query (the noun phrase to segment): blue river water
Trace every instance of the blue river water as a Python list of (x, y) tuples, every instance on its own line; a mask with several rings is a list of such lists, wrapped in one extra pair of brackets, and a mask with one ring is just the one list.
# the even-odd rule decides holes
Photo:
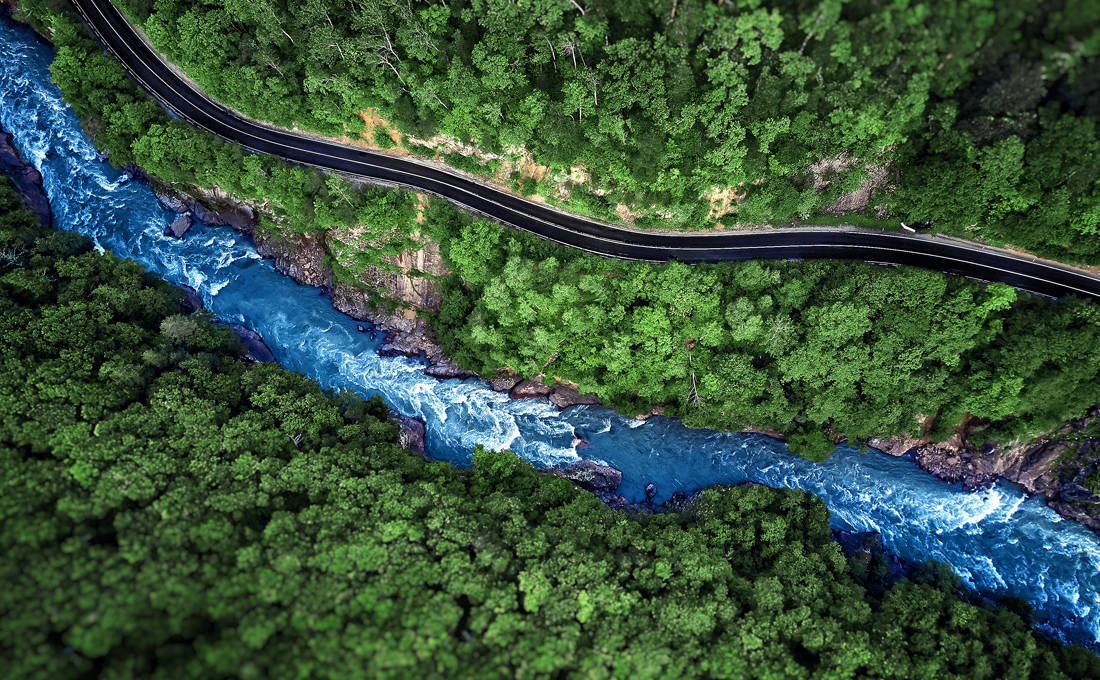
[[(831, 459), (819, 465), (788, 453), (782, 443), (768, 437), (688, 429), (675, 420), (657, 417), (643, 423), (598, 407), (575, 407), (562, 412), (542, 399), (511, 400), (479, 380), (437, 380), (424, 375), (424, 367), (414, 359), (379, 357), (376, 342), (356, 330), (356, 322), (332, 309), (327, 298), (284, 277), (257, 254), (248, 239), (226, 228), (197, 225), (181, 241), (161, 234), (174, 216), (161, 207), (150, 188), (102, 162), (48, 74), (53, 52), (27, 29), (0, 15), (0, 122), (12, 133), (18, 148), (42, 173), (57, 227), (91, 237), (99, 247), (137, 262), (166, 280), (196, 288), (207, 307), (220, 319), (244, 323), (261, 334), (281, 364), (318, 380), (323, 387), (382, 396), (393, 409), (426, 421), (428, 453), (437, 458), (468, 466), (473, 447), (508, 448), (538, 466), (566, 465), (583, 458), (609, 464), (623, 471), (622, 493), (631, 500), (642, 500), (645, 483), (656, 482), (659, 502), (676, 491), (749, 481), (809, 491), (825, 499), (834, 528), (881, 532), (885, 545), (899, 556), (916, 561), (933, 558), (950, 564), (969, 586), (992, 595), (1016, 595), (1030, 602), (1040, 617), (1039, 629), (1053, 635), (1095, 647), (1100, 643), (1100, 540), (1084, 527), (1059, 517), (1039, 499), (1027, 499), (1017, 488), (1001, 483), (985, 491), (967, 492), (922, 473), (910, 460), (838, 446)], [(578, 450), (577, 436), (590, 443)]]

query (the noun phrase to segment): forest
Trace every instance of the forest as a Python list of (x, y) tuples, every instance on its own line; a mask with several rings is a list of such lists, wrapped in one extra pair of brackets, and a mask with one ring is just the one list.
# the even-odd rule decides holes
[[(635, 208), (641, 227), (701, 228), (716, 223), (707, 195), (732, 191), (735, 212), (722, 218), (726, 225), (812, 221), (839, 196), (882, 173), (866, 216), (929, 224), (933, 230), (1020, 247), (1064, 261), (1100, 263), (1100, 169), (1093, 160), (1100, 151), (1095, 122), (1100, 108), (1100, 4), (1090, 0), (937, 0), (885, 3), (874, 0), (576, 0), (306, 0), (118, 0), (159, 48), (218, 99), (259, 119), (334, 135), (354, 135), (363, 127), (362, 112), (378, 110), (402, 132), (422, 138), (441, 133), (500, 155), (522, 148), (560, 175), (581, 167), (590, 180), (574, 186), (566, 207), (611, 220), (619, 203)], [(478, 171), (477, 163), (451, 153), (447, 161)], [(56, 0), (28, 0), (31, 7)]]
[(157, 179), (181, 186), (215, 186), (261, 205), (261, 228), (289, 235), (357, 226), (371, 246), (329, 255), (337, 278), (352, 283), (364, 266), (388, 266), (383, 257), (417, 245), (423, 235), (438, 242), (453, 276), (444, 282), (444, 306), (431, 322), (446, 351), (463, 366), (487, 376), (506, 366), (523, 376), (572, 381), (629, 416), (660, 406), (690, 425), (726, 430), (766, 427), (785, 434), (793, 450), (815, 460), (827, 456), (835, 442), (914, 433), (945, 440), (961, 422), (989, 422), (973, 435), (1004, 443), (1048, 433), (1100, 401), (1100, 317), (1094, 305), (1072, 300), (1056, 304), (997, 285), (987, 286), (919, 269), (888, 269), (850, 262), (765, 262), (704, 266), (631, 264), (604, 260), (512, 232), (484, 220), (473, 220), (447, 204), (432, 200), (421, 224), (415, 223), (416, 199), (412, 194), (351, 186), (345, 179), (252, 154), (168, 117), (134, 87), (118, 64), (66, 13), (39, 16), (58, 49), (52, 75), (99, 145), (117, 165), (134, 161)]
[(477, 451), (470, 470), (424, 460), (397, 447), (398, 432), (381, 401), (322, 391), (316, 383), (273, 364), (249, 364), (236, 337), (204, 312), (182, 313), (182, 293), (130, 262), (97, 252), (79, 234), (42, 228), (7, 184), (0, 186), (0, 495), (0, 654), (11, 678), (403, 678), (670, 677), (749, 678), (1079, 678), (1100, 676), (1100, 658), (1085, 649), (1058, 645), (1029, 630), (1027, 605), (991, 606), (960, 597), (959, 584), (933, 565), (896, 584), (882, 583), (847, 561), (830, 535), (825, 504), (807, 493), (756, 487), (711, 488), (681, 511), (630, 518), (559, 478), (543, 475), (508, 452)]
[(429, 215), (427, 230), (439, 241), (453, 274), (446, 282), (442, 308), (433, 321), (438, 338), (459, 363), (487, 375), (506, 365), (522, 375), (571, 381), (627, 415), (642, 413), (659, 403), (690, 426), (729, 430), (764, 427), (784, 433), (793, 450), (813, 459), (826, 458), (839, 438), (854, 442), (908, 432), (944, 440), (966, 419), (990, 420), (991, 426), (974, 434), (998, 441), (1027, 440), (1052, 430), (1100, 402), (1100, 308), (1082, 300), (1048, 301), (995, 283), (987, 285), (926, 270), (831, 261), (651, 265), (607, 260), (511, 231), (485, 220), (474, 220), (441, 203)]

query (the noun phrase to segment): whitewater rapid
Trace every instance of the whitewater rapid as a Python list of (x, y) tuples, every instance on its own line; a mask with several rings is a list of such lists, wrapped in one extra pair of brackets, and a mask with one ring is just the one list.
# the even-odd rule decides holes
[[(762, 436), (685, 429), (678, 421), (657, 417), (642, 424), (600, 407), (576, 407), (562, 412), (544, 400), (511, 400), (479, 380), (434, 380), (415, 359), (379, 357), (378, 341), (356, 330), (357, 322), (332, 310), (327, 298), (282, 276), (258, 256), (248, 239), (228, 229), (196, 224), (182, 241), (162, 235), (165, 227), (175, 216), (161, 207), (149, 187), (104, 164), (48, 76), (53, 50), (4, 16), (0, 16), (0, 120), (23, 155), (41, 171), (57, 228), (76, 231), (93, 239), (97, 247), (134, 260), (166, 280), (193, 287), (217, 318), (244, 324), (261, 334), (281, 365), (314, 378), (325, 388), (382, 396), (397, 412), (425, 420), (428, 453), (437, 458), (468, 466), (474, 446), (509, 449), (538, 466), (561, 466), (585, 458), (612, 465), (623, 472), (622, 494), (639, 501), (648, 482), (658, 485), (658, 502), (677, 491), (690, 491), (717, 483), (754, 482), (809, 491), (825, 499), (834, 528), (880, 532), (887, 547), (906, 560), (938, 559), (951, 565), (970, 587), (995, 595), (1015, 595), (1030, 602), (1040, 617), (1040, 630), (1095, 647), (1100, 640), (1100, 540), (1081, 525), (1064, 520), (1038, 499), (1028, 499), (1015, 487), (1004, 483), (979, 492), (966, 492), (923, 473), (910, 460), (839, 447), (829, 461), (819, 465), (788, 453), (782, 443)], [(590, 443), (578, 451), (576, 436)]]

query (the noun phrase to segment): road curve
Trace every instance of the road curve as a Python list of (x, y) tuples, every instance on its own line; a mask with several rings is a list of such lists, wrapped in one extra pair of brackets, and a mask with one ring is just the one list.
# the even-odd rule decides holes
[(508, 226), (572, 247), (607, 257), (657, 262), (673, 260), (690, 263), (767, 259), (841, 258), (888, 264), (918, 266), (987, 281), (999, 281), (1023, 290), (1053, 297), (1072, 295), (1100, 301), (1100, 276), (960, 239), (842, 227), (835, 228), (809, 227), (710, 233), (643, 232), (578, 217), (417, 161), (371, 152), (360, 148), (279, 129), (249, 119), (217, 103), (179, 75), (142, 38), (110, 0), (70, 0), (100, 41), (123, 65), (143, 88), (186, 121), (254, 151), (279, 156), (287, 160), (356, 176), (401, 185), (438, 196), (492, 218)]

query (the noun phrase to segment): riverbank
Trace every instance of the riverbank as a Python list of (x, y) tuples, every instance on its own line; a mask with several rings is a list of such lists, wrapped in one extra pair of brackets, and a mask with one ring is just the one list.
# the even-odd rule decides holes
[[(612, 509), (621, 510), (634, 517), (659, 513), (691, 513), (701, 492), (690, 494), (678, 492), (662, 503), (654, 503), (658, 488), (653, 483), (647, 484), (645, 501), (632, 502), (618, 492), (623, 474), (613, 467), (582, 460), (568, 466), (539, 469), (542, 474), (567, 480), (577, 487), (592, 494)], [(203, 194), (203, 200), (215, 204), (218, 208), (212, 208), (193, 196), (174, 192), (159, 195), (160, 203), (171, 205), (174, 213), (182, 215), (170, 225), (164, 236), (184, 237), (193, 225), (193, 219), (250, 232), (254, 229), (256, 211), (227, 199)], [(874, 533), (856, 534), (846, 531), (833, 531), (834, 536), (857, 564), (874, 558), (896, 566), (904, 563), (883, 548), (881, 537)], [(399, 445), (410, 452), (426, 457), (426, 430), (424, 421), (390, 410), (388, 417), (399, 425)], [(247, 350), (245, 361), (269, 363), (277, 360), (260, 334), (241, 323), (231, 322), (226, 324), (241, 341)], [(13, 149), (15, 161), (1, 169), (20, 178), (31, 178), (22, 189), (43, 199), (48, 216), (49, 210), (41, 175)], [(182, 311), (190, 315), (206, 308), (196, 289), (178, 284), (186, 292), (181, 302)], [(137, 168), (131, 168), (122, 176), (121, 183), (140, 182), (145, 179)], [(513, 376), (504, 381), (519, 385), (519, 379)], [(895, 568), (895, 580), (905, 574)], [(499, 389), (502, 384), (499, 377), (495, 380)]]
[[(561, 409), (583, 404), (599, 404), (595, 396), (582, 394), (571, 384), (549, 386), (537, 379), (525, 379), (506, 368), (484, 377), (462, 368), (444, 352), (424, 314), (390, 311), (375, 304), (377, 292), (334, 281), (331, 268), (325, 265), (324, 237), (310, 234), (292, 240), (280, 239), (256, 227), (261, 209), (216, 191), (187, 193), (155, 181), (160, 204), (180, 215), (190, 215), (210, 225), (228, 226), (251, 237), (259, 254), (274, 261), (276, 270), (300, 284), (316, 287), (329, 298), (334, 309), (372, 326), (366, 332), (385, 334), (379, 354), (417, 358), (428, 364), (424, 373), (440, 380), (476, 377), (484, 380), (495, 390), (516, 399), (544, 399)], [(977, 447), (958, 433), (946, 442), (932, 442), (901, 436), (869, 440), (869, 446), (894, 456), (910, 455), (924, 471), (945, 482), (961, 484), (967, 491), (990, 487), (1000, 479), (1019, 485), (1027, 494), (1040, 496), (1063, 517), (1081, 523), (1100, 535), (1100, 508), (1095, 495), (1078, 482), (1096, 466), (1086, 455), (1100, 448), (1100, 436), (1075, 443), (1046, 438), (1027, 446), (1004, 446), (988, 443)], [(657, 505), (650, 502), (632, 503), (616, 492), (623, 473), (611, 467), (580, 464), (557, 473), (594, 494), (611, 507), (645, 513), (682, 507), (683, 497)], [(424, 454), (424, 422), (395, 414), (402, 429), (402, 442), (413, 452)], [(1100, 414), (1096, 408), (1086, 418), (1075, 420), (1052, 435), (1065, 438), (1086, 432)], [(747, 428), (741, 432), (760, 434), (783, 442), (784, 435), (774, 430)], [(663, 413), (661, 405), (635, 417), (641, 420)], [(1066, 453), (1074, 450), (1085, 456), (1075, 468)]]
[[(402, 357), (379, 357), (379, 345), (314, 289), (300, 287), (259, 257), (248, 238), (232, 230), (195, 225), (182, 240), (164, 236), (165, 227), (179, 217), (161, 207), (149, 187), (98, 161), (99, 156), (50, 80), (51, 52), (28, 38), (28, 32), (0, 21), (10, 59), (0, 63), (0, 114), (21, 148), (41, 171), (58, 227), (83, 234), (104, 249), (134, 261), (168, 281), (194, 287), (209, 310), (222, 320), (241, 322), (262, 335), (282, 366), (318, 381), (325, 390), (383, 397), (395, 410), (426, 422), (426, 439), (433, 458), (469, 468), (475, 447), (510, 450), (538, 467), (566, 467), (581, 458), (610, 465), (623, 472), (618, 494), (639, 503), (655, 490), (654, 503), (703, 487), (753, 482), (771, 487), (805, 490), (823, 499), (829, 511), (818, 505), (812, 517), (839, 530), (880, 532), (886, 546), (907, 560), (943, 559), (975, 590), (1024, 596), (1035, 605), (1039, 620), (1091, 644), (1097, 639), (1100, 583), (1100, 541), (1081, 525), (1064, 521), (1038, 500), (1026, 500), (1017, 489), (1004, 486), (973, 494), (934, 479), (909, 461), (840, 447), (823, 464), (805, 460), (768, 437), (686, 429), (678, 420), (655, 417), (644, 423), (598, 407), (581, 406), (560, 411), (543, 399), (511, 400), (476, 380), (436, 380), (425, 375), (423, 365)], [(804, 517), (787, 505), (782, 522), (766, 524), (767, 535), (795, 546), (798, 536), (782, 537), (782, 527), (798, 531), (808, 526)], [(709, 525), (720, 531), (754, 525), (723, 514)], [(538, 495), (525, 492), (516, 512), (532, 512)], [(284, 419), (282, 426), (294, 441), (300, 426)], [(847, 568), (831, 545), (829, 564)], [(350, 461), (367, 457), (365, 450)]]
[[(424, 361), (427, 375), (441, 380), (477, 377), (485, 380), (493, 389), (516, 399), (544, 399), (561, 409), (584, 404), (599, 405), (596, 396), (582, 394), (570, 383), (547, 385), (538, 378), (527, 379), (506, 368), (484, 377), (465, 369), (448, 356), (434, 335), (428, 316), (440, 307), (436, 288), (416, 299), (404, 298), (406, 304), (419, 302), (428, 309), (404, 308), (388, 309), (377, 302), (388, 293), (385, 288), (369, 289), (334, 281), (331, 267), (326, 265), (326, 235), (309, 234), (285, 240), (257, 227), (262, 209), (219, 192), (192, 189), (190, 194), (154, 181), (161, 204), (178, 214), (191, 214), (209, 224), (229, 226), (250, 236), (262, 257), (272, 259), (278, 271), (298, 283), (318, 287), (338, 311), (372, 326), (369, 332), (381, 332), (385, 337), (379, 352), (384, 356), (406, 356)], [(978, 438), (977, 427), (962, 428), (946, 442), (932, 442), (902, 435), (870, 440), (867, 445), (894, 456), (910, 455), (924, 471), (943, 481), (958, 484), (969, 490), (989, 487), (1001, 479), (1018, 485), (1028, 494), (1043, 497), (1052, 509), (1100, 534), (1100, 505), (1096, 495), (1080, 482), (1094, 471), (1095, 461), (1089, 455), (1100, 448), (1100, 438), (1088, 438), (1076, 443), (1061, 440), (1086, 432), (1097, 416), (1095, 408), (1089, 417), (1073, 421), (1056, 432), (1027, 445), (1003, 445), (992, 442), (971, 443), (971, 437)], [(429, 290), (431, 281), (423, 277), (414, 282), (407, 272), (395, 287), (401, 290)], [(784, 434), (770, 429), (745, 428), (742, 432), (761, 434), (784, 442)], [(634, 416), (641, 420), (664, 413), (662, 405)]]
[[(436, 245), (428, 242), (421, 250), (401, 253), (396, 259), (397, 272), (368, 267), (362, 277), (376, 285), (354, 285), (336, 279), (327, 258), (332, 257), (328, 241), (338, 236), (330, 232), (280, 236), (260, 224), (263, 207), (240, 200), (221, 191), (170, 185), (149, 177), (162, 205), (177, 214), (217, 226), (228, 226), (251, 237), (259, 255), (272, 260), (277, 270), (298, 283), (315, 287), (330, 299), (334, 308), (358, 321), (370, 323), (373, 331), (385, 336), (380, 352), (384, 356), (405, 356), (422, 360), (427, 365), (426, 374), (442, 380), (482, 377), (497, 391), (506, 393), (513, 399), (544, 398), (561, 409), (579, 405), (600, 405), (596, 395), (581, 393), (575, 384), (560, 380), (547, 385), (541, 377), (525, 378), (505, 368), (490, 376), (481, 376), (460, 366), (448, 355), (435, 337), (428, 316), (439, 310), (442, 295), (436, 280), (419, 272), (445, 272), (445, 265)], [(658, 408), (642, 416), (660, 414)]]
[[(283, 261), (283, 269), (292, 273), (296, 267), (310, 275), (296, 279), (319, 286), (327, 291), (337, 309), (349, 312), (353, 317), (372, 322), (391, 336), (386, 346), (381, 349), (387, 354), (399, 354), (418, 357), (429, 364), (429, 375), (440, 377), (462, 377), (470, 374), (448, 360), (421, 316), (380, 312), (375, 304), (377, 291), (346, 290), (343, 285), (332, 281), (331, 270), (325, 267), (326, 249), (314, 247), (319, 240), (322, 246), (327, 235), (313, 237), (315, 244), (264, 243), (268, 236), (261, 234), (256, 237), (257, 248), (264, 254)], [(530, 396), (547, 397), (559, 407), (580, 403), (567, 384), (548, 388), (538, 381), (531, 383), (516, 382), (508, 388), (510, 396)], [(496, 389), (513, 381), (515, 377), (506, 372), (489, 376)], [(724, 421), (718, 419), (703, 424), (712, 427), (724, 427)], [(947, 478), (951, 479), (950, 472), (942, 472)], [(416, 287), (401, 285), (402, 290)], [(650, 413), (660, 411), (659, 407)]]
[(52, 216), (48, 200), (43, 189), (41, 175), (33, 165), (24, 160), (12, 142), (12, 136), (0, 125), (0, 174), (5, 174), (10, 177), (21, 200), (26, 207), (37, 215), (43, 226), (51, 226)]
[(1012, 482), (1029, 494), (1043, 497), (1049, 506), (1065, 518), (1081, 523), (1100, 535), (1100, 496), (1096, 494), (1097, 472), (1100, 454), (1100, 408), (1095, 406), (1083, 417), (1069, 422), (1054, 432), (1027, 444), (984, 442), (966, 425), (945, 442), (933, 442), (902, 436), (869, 440), (869, 445), (891, 455), (910, 455), (923, 470), (944, 481), (961, 484), (967, 490), (986, 488), (1000, 480)]

